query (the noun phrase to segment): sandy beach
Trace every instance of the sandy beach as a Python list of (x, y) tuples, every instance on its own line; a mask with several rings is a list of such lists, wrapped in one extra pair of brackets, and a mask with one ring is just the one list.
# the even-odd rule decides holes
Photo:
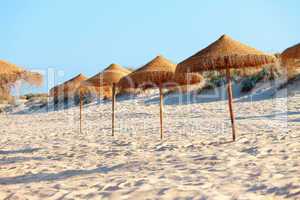
[(2, 28), (0, 34), (0, 200), (226, 200), (300, 200), (300, 25), (300, 1), (263, 1), (259, 0), (245, 1), (177, 1), (171, 0), (133, 1), (13, 0), (1, 1), (0, 23)]
[[(165, 98), (164, 124), (165, 132), (164, 138), (161, 142), (159, 135), (159, 101), (157, 91), (152, 91), (132, 99), (119, 98), (116, 107), (116, 128), (115, 137), (111, 137), (111, 102), (95, 102), (84, 106), (83, 121), (83, 133), (79, 133), (78, 107), (57, 111), (33, 113), (1, 115), (0, 159), (0, 199), (163, 199), (300, 199), (300, 108), (299, 104), (300, 94), (295, 93), (287, 98), (259, 98), (241, 97), (235, 99), (234, 107), (237, 119), (238, 137), (236, 142), (231, 142), (231, 128), (226, 100), (216, 101), (202, 96), (180, 95), (170, 95)], [(186, 100), (191, 99), (191, 103), (183, 105), (178, 104), (179, 97)]]

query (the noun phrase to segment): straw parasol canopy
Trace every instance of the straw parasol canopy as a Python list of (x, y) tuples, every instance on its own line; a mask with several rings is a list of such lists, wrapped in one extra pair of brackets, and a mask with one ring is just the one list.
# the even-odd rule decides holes
[(120, 80), (122, 78), (130, 73), (131, 73), (131, 71), (117, 64), (111, 64), (105, 69), (101, 72), (83, 82), (82, 85), (94, 86), (96, 87), (111, 86), (114, 84), (118, 83)]
[(177, 66), (162, 56), (157, 56), (152, 60), (126, 77), (122, 78), (119, 84), (121, 88), (127, 88), (149, 87), (159, 87), (166, 83), (166, 82), (170, 82), (173, 78), (176, 67)]
[(16, 65), (3, 60), (0, 60), (0, 72), (1, 76), (3, 74), (9, 75), (19, 73), (24, 71), (24, 70)]
[(55, 98), (66, 98), (72, 96), (74, 96), (78, 90), (80, 86), (83, 81), (87, 80), (87, 79), (84, 75), (80, 74), (67, 81), (50, 89), (50, 95), (54, 97)]
[(127, 76), (121, 79), (118, 85), (122, 88), (160, 88), (172, 87), (178, 85), (182, 85), (193, 84), (198, 83), (203, 80), (202, 76), (194, 74), (189, 74), (189, 76), (178, 74), (175, 75), (176, 65), (161, 55), (159, 55), (149, 62), (140, 68), (133, 72)]
[(111, 64), (101, 72), (88, 79), (81, 84), (81, 91), (82, 95), (92, 93), (96, 95), (101, 95), (108, 98), (112, 97), (112, 88), (113, 84), (117, 84), (120, 80), (123, 77), (131, 73), (131, 71), (117, 64)]
[(16, 65), (3, 60), (0, 60), (0, 85), (1, 89), (4, 93), (2, 94), (4, 94), (3, 98), (6, 99), (10, 98), (9, 93), (10, 87), (15, 84), (18, 80), (23, 80), (28, 83), (32, 85), (39, 86), (41, 85), (43, 80), (42, 75), (38, 74), (40, 73), (35, 73), (27, 71)]
[(232, 126), (232, 132), (233, 140), (234, 142), (236, 137), (235, 132), (235, 121), (232, 102), (232, 92), (230, 68), (239, 69), (250, 67), (257, 67), (268, 64), (276, 62), (276, 57), (273, 55), (269, 55), (247, 45), (241, 43), (233, 39), (226, 35), (223, 35), (216, 41), (207, 47), (190, 57), (178, 64), (176, 71), (178, 73), (199, 72), (203, 71), (220, 70), (226, 70), (227, 83), (228, 101), (231, 120)]
[(220, 70), (228, 68), (234, 68), (255, 67), (275, 62), (276, 58), (275, 56), (266, 54), (256, 49), (232, 39), (232, 38), (226, 35), (223, 35), (216, 41), (204, 49), (192, 56), (178, 64), (177, 72), (192, 72), (216, 70)]
[(293, 46), (289, 48), (282, 52), (281, 57), (281, 58), (283, 61), (291, 59), (296, 59), (294, 60), (299, 59), (300, 61), (300, 43), (298, 44)]
[(300, 43), (298, 44), (288, 48), (281, 53), (280, 56), (281, 64), (285, 67), (288, 77), (288, 79), (292, 78), (299, 74), (300, 70)]
[(39, 86), (41, 85), (43, 80), (41, 75), (38, 73), (30, 72), (23, 69), (14, 64), (10, 63), (6, 61), (0, 60), (0, 78), (1, 83), (13, 83), (18, 80), (23, 80), (33, 85)]

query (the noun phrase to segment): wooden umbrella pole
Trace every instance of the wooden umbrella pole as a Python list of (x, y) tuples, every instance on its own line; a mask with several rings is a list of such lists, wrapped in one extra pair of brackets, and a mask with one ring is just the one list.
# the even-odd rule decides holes
[(162, 87), (159, 87), (160, 99), (160, 137), (162, 140), (163, 136), (163, 96)]
[(80, 95), (80, 133), (82, 133), (82, 96), (81, 91), (79, 97)]
[(114, 136), (114, 126), (115, 124), (114, 125), (115, 121), (115, 97), (116, 99), (115, 93), (116, 87), (115, 83), (113, 83), (112, 90), (112, 136)]
[(232, 129), (232, 134), (233, 140), (234, 142), (236, 138), (235, 123), (235, 119), (233, 110), (232, 99), (232, 85), (231, 80), (230, 69), (229, 67), (227, 68), (226, 69), (227, 85), (228, 99), (230, 115), (231, 119)]

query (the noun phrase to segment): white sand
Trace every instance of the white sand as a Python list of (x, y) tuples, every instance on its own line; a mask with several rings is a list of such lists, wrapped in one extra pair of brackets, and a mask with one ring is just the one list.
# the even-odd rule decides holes
[[(165, 115), (165, 138), (161, 142), (159, 138), (159, 110), (157, 92), (130, 100), (118, 101), (116, 111), (116, 124), (117, 128), (115, 137), (111, 138), (111, 103), (98, 105), (92, 104), (85, 106), (84, 117), (84, 134), (79, 134), (78, 106), (64, 111), (45, 113), (0, 115), (0, 199), (157, 199), (300, 199), (300, 94), (293, 95), (288, 98), (262, 99), (250, 103), (249, 98), (235, 99), (234, 109), (236, 113), (238, 130), (238, 140), (234, 143), (228, 143), (231, 139), (231, 129), (227, 105), (227, 101), (215, 101), (182, 105), (174, 104), (176, 97), (166, 98)], [(195, 101), (205, 101), (200, 96)]]

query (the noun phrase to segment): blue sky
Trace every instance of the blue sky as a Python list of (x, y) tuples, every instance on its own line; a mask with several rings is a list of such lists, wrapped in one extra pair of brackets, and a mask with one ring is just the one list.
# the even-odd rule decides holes
[[(100, 71), (111, 63), (115, 63), (136, 68), (147, 62), (158, 54), (162, 54), (174, 62), (178, 62), (198, 51), (217, 39), (221, 35), (225, 33), (240, 41), (267, 52), (279, 52), (292, 45), (300, 42), (300, 16), (299, 12), (300, 0), (213, 0), (209, 1), (191, 0), (153, 0), (149, 1), (135, 0), (112, 0), (108, 1), (90, 0), (0, 0), (0, 22), (1, 26), (0, 39), (0, 58), (30, 69), (45, 71), (45, 85), (40, 89), (29, 88), (36, 92), (46, 91), (54, 84), (59, 83), (80, 73), (90, 76)], [(47, 83), (47, 77), (51, 75), (51, 70), (55, 70), (56, 78)], [(50, 67), (49, 75), (47, 72)]]

